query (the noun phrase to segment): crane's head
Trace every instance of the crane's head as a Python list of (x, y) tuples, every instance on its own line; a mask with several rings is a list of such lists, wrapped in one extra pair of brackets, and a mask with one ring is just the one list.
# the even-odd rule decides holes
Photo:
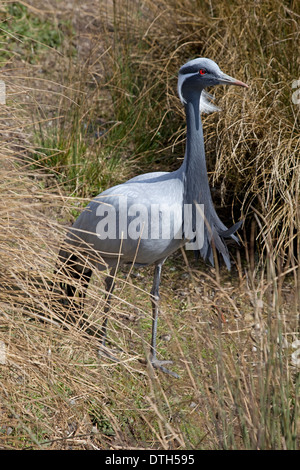
[(196, 92), (200, 93), (204, 88), (221, 84), (241, 86), (248, 88), (248, 85), (227, 75), (221, 71), (218, 65), (213, 61), (207, 58), (197, 58), (188, 62), (180, 68), (178, 78), (178, 93), (182, 103), (186, 103), (189, 95)]

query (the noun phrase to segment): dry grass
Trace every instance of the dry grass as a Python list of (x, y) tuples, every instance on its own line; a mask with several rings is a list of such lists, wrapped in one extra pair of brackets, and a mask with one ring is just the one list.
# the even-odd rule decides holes
[[(64, 38), (58, 49), (36, 50), (35, 62), (24, 46), (14, 47), (2, 70), (8, 91), (7, 105), (1, 108), (2, 139), (0, 153), (1, 191), (0, 362), (0, 448), (5, 449), (37, 448), (62, 449), (299, 449), (299, 368), (295, 363), (292, 344), (298, 337), (299, 319), (299, 130), (299, 107), (291, 102), (291, 81), (298, 79), (299, 3), (286, 5), (276, 0), (247, 4), (243, 2), (197, 2), (197, 10), (189, 0), (154, 2), (74, 2), (76, 9), (49, 1), (42, 12), (38, 3), (31, 0), (31, 14), (39, 18), (51, 17)], [(57, 253), (63, 239), (65, 228), (94, 193), (143, 170), (177, 167), (183, 152), (184, 136), (183, 112), (176, 96), (176, 78), (178, 67), (192, 56), (211, 56), (225, 72), (250, 83), (250, 92), (215, 90), (223, 113), (205, 118), (207, 156), (216, 204), (224, 217), (240, 218), (240, 207), (246, 220), (239, 251), (232, 250), (234, 267), (232, 274), (195, 263), (186, 252), (175, 254), (166, 264), (162, 281), (162, 310), (159, 328), (159, 348), (162, 358), (173, 358), (180, 381), (154, 372), (146, 365), (151, 322), (149, 297), (152, 270), (120, 272), (113, 301), (109, 330), (110, 346), (121, 361), (117, 363), (98, 357), (98, 341), (76, 325), (63, 323), (51, 289)], [(85, 321), (88, 326), (102, 323), (104, 301), (102, 277), (95, 272), (86, 298)], [(62, 22), (67, 17), (71, 24)]]

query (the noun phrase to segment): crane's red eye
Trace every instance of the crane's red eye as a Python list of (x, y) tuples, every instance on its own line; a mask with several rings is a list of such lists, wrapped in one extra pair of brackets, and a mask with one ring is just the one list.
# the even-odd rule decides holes
[(199, 70), (199, 74), (202, 75), (206, 74), (206, 70), (202, 68), (202, 69)]

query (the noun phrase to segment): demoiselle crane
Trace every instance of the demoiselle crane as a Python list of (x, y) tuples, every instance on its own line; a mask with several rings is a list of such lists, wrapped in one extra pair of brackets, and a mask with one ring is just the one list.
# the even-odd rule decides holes
[[(188, 62), (180, 68), (178, 78), (178, 94), (185, 109), (187, 128), (185, 156), (180, 168), (172, 172), (156, 172), (139, 175), (121, 184), (104, 191), (92, 200), (77, 219), (69, 231), (65, 245), (59, 253), (60, 269), (71, 278), (79, 279), (83, 288), (79, 296), (84, 297), (84, 293), (94, 268), (107, 272), (105, 283), (107, 295), (106, 314), (109, 308), (116, 270), (122, 264), (133, 264), (137, 266), (155, 265), (154, 278), (151, 292), (152, 314), (152, 335), (150, 353), (150, 361), (152, 366), (178, 378), (175, 373), (165, 368), (163, 364), (172, 362), (157, 359), (156, 347), (157, 325), (159, 309), (159, 289), (162, 266), (167, 257), (184, 245), (197, 252), (205, 259), (214, 265), (214, 250), (221, 255), (228, 269), (230, 269), (230, 257), (224, 239), (230, 237), (236, 241), (235, 231), (240, 227), (241, 221), (228, 229), (219, 218), (214, 207), (209, 186), (206, 164), (204, 142), (200, 112), (211, 112), (219, 109), (211, 103), (211, 96), (203, 89), (220, 84), (247, 87), (249, 86), (223, 73), (215, 62), (206, 58), (197, 58)], [(70, 303), (76, 308), (76, 286), (67, 283), (63, 285)], [(105, 346), (107, 315), (102, 328), (102, 345)]]

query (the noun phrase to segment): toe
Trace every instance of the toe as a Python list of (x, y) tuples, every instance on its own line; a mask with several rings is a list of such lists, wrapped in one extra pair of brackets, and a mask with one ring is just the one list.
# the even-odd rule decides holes
[(152, 358), (150, 362), (154, 368), (159, 369), (163, 372), (176, 378), (179, 378), (179, 375), (172, 371), (164, 367), (163, 364), (171, 364), (174, 362), (169, 360), (162, 361), (155, 359)]

